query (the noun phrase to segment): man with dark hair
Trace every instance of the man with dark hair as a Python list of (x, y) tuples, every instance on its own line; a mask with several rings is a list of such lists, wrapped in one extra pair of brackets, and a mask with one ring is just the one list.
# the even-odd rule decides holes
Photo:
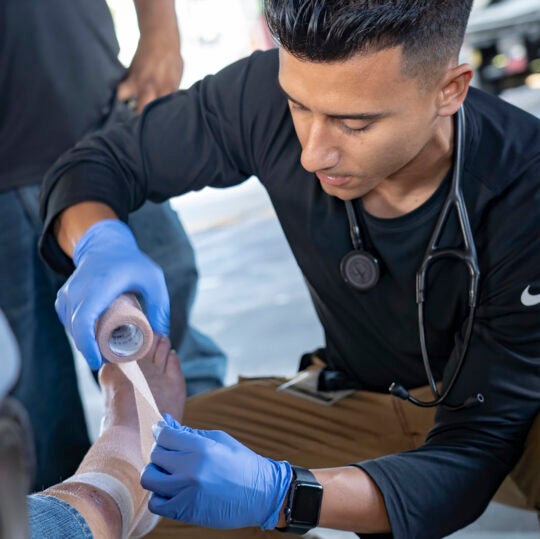
[(147, 197), (155, 201), (205, 186), (228, 187), (256, 175), (266, 188), (309, 289), (326, 336), (326, 349), (303, 357), (300, 379), (281, 386), (282, 380), (258, 379), (189, 400), (182, 425), (172, 420), (155, 428), (156, 445), (141, 484), (154, 492), (149, 505), (152, 511), (205, 529), (176, 524), (176, 537), (255, 537), (269, 532), (226, 530), (254, 526), (302, 534), (317, 525), (369, 534), (390, 534), (399, 539), (444, 537), (478, 517), (509, 473), (514, 490), (529, 507), (539, 507), (539, 420), (531, 427), (540, 407), (539, 249), (540, 121), (522, 111), (470, 87), (472, 68), (457, 61), (471, 2), (419, 0), (368, 1), (266, 0), (265, 9), (270, 27), (281, 45), (279, 52), (255, 53), (184, 91), (156, 102), (137, 120), (85, 141), (63, 157), (46, 178), (42, 201), (45, 230), (40, 248), (55, 268), (76, 269), (59, 296), (58, 313), (82, 350), (95, 351), (94, 320), (125, 288), (121, 274), (135, 275), (131, 284), (147, 301), (149, 319), (156, 329), (167, 323), (167, 298), (161, 277), (151, 270), (122, 222)]
[(375, 52), (394, 47), (403, 47), (403, 72), (415, 78), (422, 73), (428, 73), (431, 82), (446, 69), (450, 58), (456, 58), (462, 44), (468, 19), (472, 6), (472, 0), (441, 0), (436, 3), (419, 2), (368, 2), (364, 0), (338, 0), (329, 7), (326, 2), (265, 2), (265, 14), (269, 29), (284, 49), (300, 59), (315, 62), (329, 62), (345, 60), (355, 55)]

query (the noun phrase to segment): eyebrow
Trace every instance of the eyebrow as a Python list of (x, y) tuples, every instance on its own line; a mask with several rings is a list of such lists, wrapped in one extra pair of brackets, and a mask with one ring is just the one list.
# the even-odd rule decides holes
[[(343, 120), (361, 120), (368, 121), (377, 120), (390, 115), (390, 112), (375, 112), (371, 113), (345, 113), (337, 114), (327, 113), (326, 116), (336, 119)], [(279, 86), (282, 92), (287, 99), (305, 109), (308, 110), (310, 109), (304, 105), (299, 101), (294, 98), (287, 93), (280, 84)]]

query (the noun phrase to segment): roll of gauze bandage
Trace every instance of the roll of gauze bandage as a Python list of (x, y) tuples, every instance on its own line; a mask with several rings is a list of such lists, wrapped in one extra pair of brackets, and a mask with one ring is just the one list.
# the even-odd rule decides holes
[(151, 352), (154, 335), (153, 331), (138, 302), (133, 294), (123, 294), (117, 298), (99, 319), (96, 325), (96, 338), (100, 349), (103, 356), (112, 363), (116, 363), (134, 387), (141, 434), (141, 445), (143, 457), (147, 461), (153, 441), (151, 429), (152, 424), (162, 419), (162, 417), (146, 379), (137, 362), (143, 360), (151, 360), (148, 356)]
[(153, 331), (141, 308), (139, 303), (133, 294), (123, 294), (112, 303), (108, 310), (103, 313), (96, 324), (96, 337), (102, 356), (111, 362), (118, 363), (129, 361), (137, 361), (146, 356), (152, 347)]

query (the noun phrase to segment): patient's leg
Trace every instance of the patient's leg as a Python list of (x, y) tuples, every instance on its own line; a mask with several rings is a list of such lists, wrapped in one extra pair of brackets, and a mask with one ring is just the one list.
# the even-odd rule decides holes
[[(43, 493), (65, 500), (77, 509), (88, 523), (95, 537), (104, 538), (119, 538), (126, 535), (134, 526), (133, 517), (144, 502), (145, 492), (140, 486), (139, 477), (145, 463), (142, 455), (133, 387), (117, 366), (107, 363), (100, 372), (100, 382), (103, 389), (106, 413), (102, 423), (102, 432), (83, 460), (75, 475), (70, 480), (50, 488)], [(185, 384), (176, 354), (170, 350), (170, 340), (157, 338), (153, 348), (147, 359), (139, 362), (161, 412), (167, 412), (178, 418), (182, 417), (185, 394)]]

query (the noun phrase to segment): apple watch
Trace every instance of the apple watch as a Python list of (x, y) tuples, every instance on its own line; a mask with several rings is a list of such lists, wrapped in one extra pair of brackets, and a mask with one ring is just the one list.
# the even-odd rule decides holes
[(287, 502), (284, 512), (287, 525), (285, 528), (276, 528), (281, 532), (301, 535), (318, 526), (323, 493), (323, 488), (317, 481), (314, 475), (308, 469), (297, 466), (292, 466), (293, 474), (293, 479), (288, 493)]

